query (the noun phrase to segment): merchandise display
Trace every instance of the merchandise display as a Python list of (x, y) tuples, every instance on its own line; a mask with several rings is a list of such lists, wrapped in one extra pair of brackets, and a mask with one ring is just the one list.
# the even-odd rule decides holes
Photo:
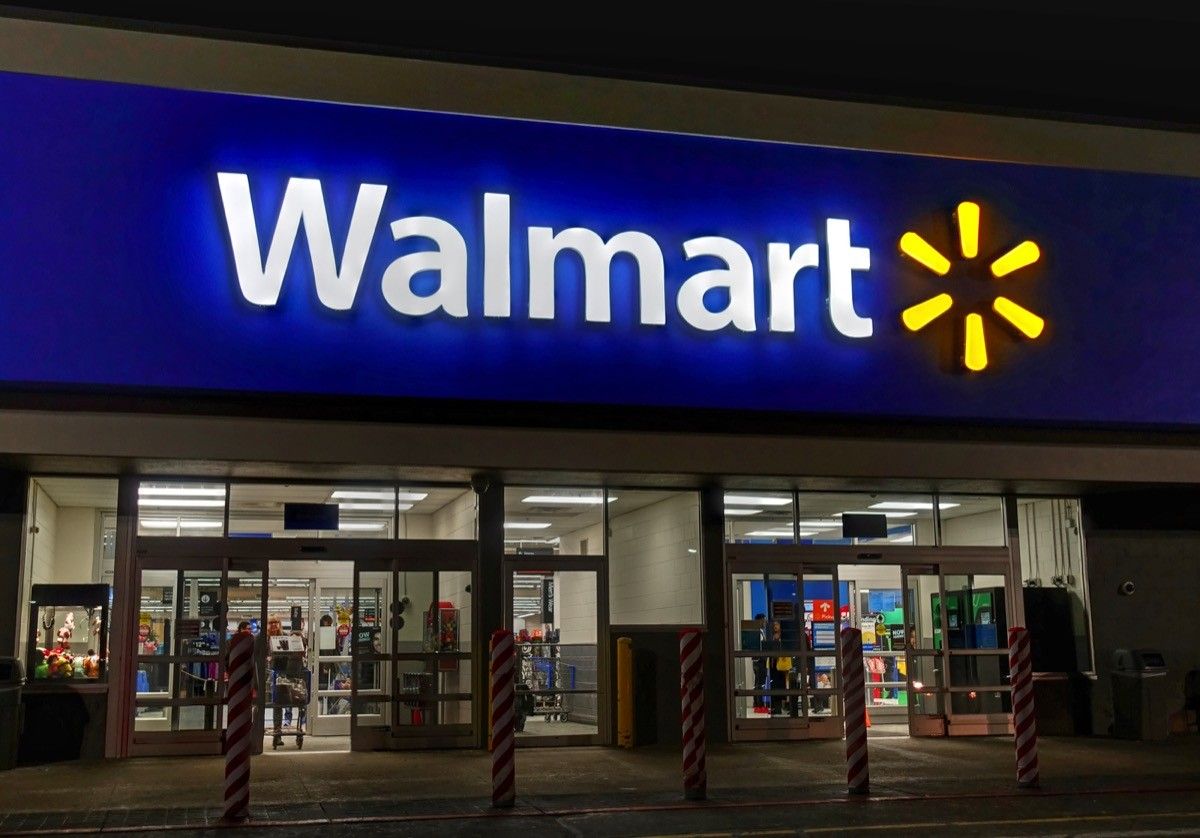
[(32, 586), (30, 630), (28, 642), (27, 667), (31, 681), (98, 681), (104, 679), (107, 656), (107, 625), (110, 587), (102, 584), (36, 584)]

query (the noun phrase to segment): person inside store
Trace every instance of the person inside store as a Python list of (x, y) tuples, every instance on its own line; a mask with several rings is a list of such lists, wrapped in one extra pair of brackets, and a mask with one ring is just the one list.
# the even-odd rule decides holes
[[(790, 689), (791, 675), (793, 668), (793, 657), (785, 655), (773, 658), (770, 670), (770, 688), (774, 691), (782, 691)], [(784, 715), (789, 713), (793, 716), (797, 715), (797, 706), (793, 696), (771, 696), (772, 715)], [(782, 650), (784, 646), (782, 638), (782, 627), (780, 621), (772, 621), (771, 649)]]
[[(768, 659), (764, 657), (754, 657), (752, 662), (754, 682), (753, 689), (758, 690), (768, 689)], [(767, 649), (766, 620), (765, 614), (757, 613), (754, 618), (758, 627), (758, 650)], [(766, 695), (754, 695), (754, 707), (767, 707), (769, 703)]]

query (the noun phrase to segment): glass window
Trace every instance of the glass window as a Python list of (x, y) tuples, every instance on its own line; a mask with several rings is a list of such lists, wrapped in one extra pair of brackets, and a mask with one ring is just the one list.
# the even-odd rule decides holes
[(1079, 500), (1072, 498), (1018, 498), (1017, 511), (1021, 566), (1027, 624), (1033, 624), (1035, 610), (1042, 625), (1059, 627), (1053, 630), (1061, 633), (1070, 632), (1072, 644), (1046, 644), (1046, 650), (1055, 650), (1051, 661), (1035, 661), (1035, 668), (1039, 666), (1046, 671), (1089, 671), (1092, 667), (1088, 589)]
[(142, 481), (138, 488), (138, 536), (162, 536), (212, 536), (219, 537), (223, 535), (226, 488), (224, 483), (204, 483), (173, 481)]
[[(506, 487), (504, 531), (506, 553), (544, 555), (603, 555), (605, 551), (604, 523), (605, 490), (552, 487)], [(607, 497), (610, 504), (618, 501), (621, 493), (615, 492)]]
[(941, 544), (949, 546), (991, 546), (1002, 547), (1006, 545), (1003, 497), (997, 496), (939, 495), (938, 500), (941, 529)]
[[(26, 540), (18, 621), (23, 645), (30, 640), (30, 603), (33, 586), (77, 585), (102, 583), (111, 585), (113, 579), (109, 562), (115, 551), (115, 516), (119, 481), (109, 479), (38, 476), (30, 479), (26, 524)], [(90, 614), (84, 606), (76, 609), (59, 605), (56, 612), (58, 624), (51, 634), (56, 634), (68, 614), (73, 614), (74, 632), (70, 637), (70, 647), (79, 646), (75, 656), (87, 652), (98, 639), (91, 626), (99, 614), (93, 606)], [(85, 656), (107, 660), (107, 650), (91, 649), (97, 654)], [(91, 639), (88, 644), (80, 645), (85, 636)], [(43, 631), (36, 646), (46, 639)], [(39, 620), (49, 618), (48, 612), (40, 615)], [(107, 605), (111, 607), (111, 589)], [(84, 669), (82, 659), (78, 671)]]
[(747, 490), (728, 490), (724, 495), (725, 543), (760, 543), (791, 544), (795, 543), (793, 523), (795, 519), (792, 492), (763, 492)]
[(935, 542), (934, 535), (933, 496), (923, 494), (835, 493), (800, 493), (797, 526), (801, 543), (826, 545), (845, 544), (886, 544), (932, 546)]
[(402, 486), (399, 490), (400, 515), (399, 520), (399, 538), (406, 539), (473, 540), (477, 538), (477, 497), (474, 491), (464, 487), (434, 487)]
[[(327, 484), (268, 484), (236, 483), (231, 485), (229, 495), (229, 537), (288, 538), (393, 538), (398, 491), (391, 485), (363, 486)], [(403, 507), (412, 508), (413, 501), (405, 500), (399, 504)]]
[(610, 622), (615, 625), (650, 624), (701, 624), (703, 616), (700, 554), (699, 495), (693, 492), (639, 491), (613, 491), (609, 505), (608, 544), (610, 603)]

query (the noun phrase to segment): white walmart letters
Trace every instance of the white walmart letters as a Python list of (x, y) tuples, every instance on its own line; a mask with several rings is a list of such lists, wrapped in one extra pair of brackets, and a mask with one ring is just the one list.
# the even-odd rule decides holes
[[(217, 177), (239, 285), (243, 298), (257, 306), (277, 305), (300, 226), (304, 226), (318, 299), (325, 307), (344, 312), (353, 306), (388, 191), (385, 185), (360, 184), (340, 262), (336, 258), (320, 180), (305, 178), (289, 178), (264, 262), (246, 173), (220, 172)], [(552, 320), (558, 315), (555, 303), (556, 262), (563, 251), (573, 251), (583, 266), (584, 317), (588, 322), (611, 323), (611, 264), (619, 253), (632, 257), (637, 267), (640, 324), (659, 327), (667, 324), (665, 262), (660, 244), (648, 234), (634, 230), (620, 231), (606, 240), (590, 228), (572, 227), (555, 232), (552, 227), (528, 227), (529, 318)], [(383, 272), (380, 289), (387, 304), (398, 313), (416, 317), (442, 311), (455, 318), (468, 317), (468, 244), (459, 230), (443, 218), (410, 215), (389, 224), (394, 241), (417, 236), (431, 241), (435, 248), (397, 257)], [(751, 256), (740, 243), (721, 236), (702, 236), (682, 242), (684, 259), (717, 258), (726, 266), (693, 273), (681, 283), (675, 299), (678, 316), (692, 327), (708, 332), (732, 328), (746, 333), (756, 330), (755, 281)], [(863, 339), (873, 335), (872, 319), (857, 314), (853, 294), (853, 272), (870, 270), (870, 249), (851, 244), (849, 219), (826, 219), (825, 252), (828, 277), (828, 315), (835, 330), (847, 338)], [(483, 194), (483, 316), (491, 318), (511, 318), (511, 197), (503, 193)], [(795, 283), (810, 268), (820, 268), (822, 247), (817, 243), (793, 245), (774, 241), (767, 246), (769, 331), (787, 333), (796, 332)], [(439, 282), (432, 293), (418, 296), (411, 287), (414, 275), (436, 270)], [(729, 297), (718, 312), (704, 303), (707, 292), (722, 288)]]

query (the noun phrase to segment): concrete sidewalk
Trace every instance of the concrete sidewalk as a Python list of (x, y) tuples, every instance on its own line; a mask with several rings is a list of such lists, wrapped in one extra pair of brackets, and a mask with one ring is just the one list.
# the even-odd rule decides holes
[[(476, 817), (488, 811), (490, 798), (490, 756), (477, 750), (393, 753), (285, 753), (257, 756), (252, 765), (252, 817), (259, 821), (318, 824), (392, 819)], [(208, 826), (219, 819), (223, 762), (214, 757), (174, 757), (67, 763), (20, 769), (0, 775), (0, 832)], [(536, 814), (666, 808), (682, 804), (678, 749), (653, 747), (628, 751), (611, 748), (526, 749), (517, 755), (518, 813)], [(979, 739), (923, 739), (883, 738), (871, 740), (872, 796), (882, 799), (1016, 795), (1012, 740), (1000, 737)], [(1200, 737), (1160, 743), (1140, 743), (1098, 739), (1042, 739), (1043, 795), (1168, 790), (1200, 791)], [(843, 801), (843, 744), (839, 741), (722, 745), (709, 751), (709, 797), (712, 805), (748, 806), (789, 801)]]

